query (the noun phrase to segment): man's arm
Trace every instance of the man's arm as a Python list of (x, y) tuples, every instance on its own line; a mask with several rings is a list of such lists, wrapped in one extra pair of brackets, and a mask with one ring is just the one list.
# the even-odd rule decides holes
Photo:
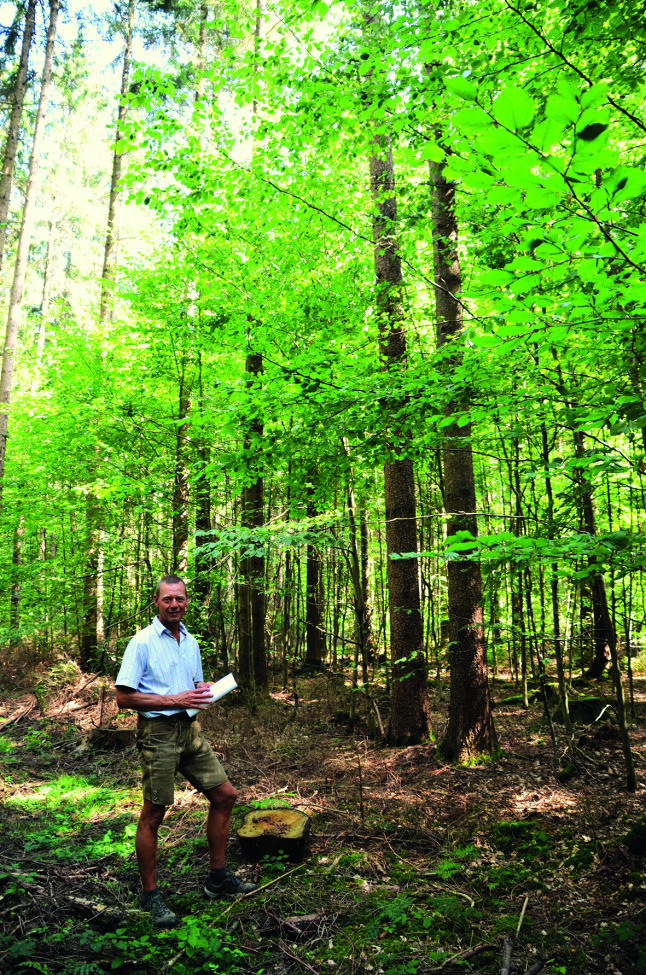
[(174, 708), (183, 709), (191, 708), (206, 709), (212, 701), (212, 695), (207, 686), (197, 688), (170, 695), (159, 695), (151, 693), (140, 692), (120, 684), (116, 689), (116, 696), (117, 704), (120, 709), (126, 709), (138, 711), (149, 711), (162, 710)]

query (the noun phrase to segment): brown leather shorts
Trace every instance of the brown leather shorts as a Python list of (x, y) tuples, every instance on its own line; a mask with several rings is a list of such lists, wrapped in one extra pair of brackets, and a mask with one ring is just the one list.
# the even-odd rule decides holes
[(198, 721), (169, 717), (146, 718), (139, 715), (136, 742), (142, 770), (143, 797), (156, 804), (166, 806), (172, 805), (174, 801), (174, 779), (178, 770), (197, 789), (203, 793), (227, 781), (227, 774), (203, 735)]

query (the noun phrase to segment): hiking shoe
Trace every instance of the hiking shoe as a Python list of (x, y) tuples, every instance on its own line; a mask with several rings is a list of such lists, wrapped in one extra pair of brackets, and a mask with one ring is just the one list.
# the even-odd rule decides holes
[(145, 902), (142, 899), (142, 910), (150, 915), (155, 927), (172, 927), (177, 924), (179, 919), (177, 915), (170, 910), (165, 904), (161, 895), (157, 893)]
[(247, 894), (257, 889), (257, 884), (244, 881), (228, 870), (222, 880), (218, 885), (207, 875), (205, 879), (204, 891), (207, 896), (214, 899), (225, 897), (235, 897)]

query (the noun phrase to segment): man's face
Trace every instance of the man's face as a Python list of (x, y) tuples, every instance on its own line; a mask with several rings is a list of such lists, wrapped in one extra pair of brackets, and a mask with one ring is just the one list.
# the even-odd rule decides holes
[(161, 582), (159, 595), (153, 595), (154, 604), (157, 608), (159, 618), (163, 625), (170, 629), (180, 622), (187, 608), (188, 600), (185, 587), (183, 583), (170, 584)]

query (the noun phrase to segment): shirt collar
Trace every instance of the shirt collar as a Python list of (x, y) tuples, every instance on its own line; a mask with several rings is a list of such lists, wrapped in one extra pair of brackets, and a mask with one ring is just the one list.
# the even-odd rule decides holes
[[(157, 634), (161, 636), (162, 634), (166, 633), (173, 636), (169, 629), (162, 624), (158, 616), (155, 616), (152, 622), (152, 624)], [(179, 625), (180, 635), (187, 635), (187, 631), (183, 623), (180, 621)]]

